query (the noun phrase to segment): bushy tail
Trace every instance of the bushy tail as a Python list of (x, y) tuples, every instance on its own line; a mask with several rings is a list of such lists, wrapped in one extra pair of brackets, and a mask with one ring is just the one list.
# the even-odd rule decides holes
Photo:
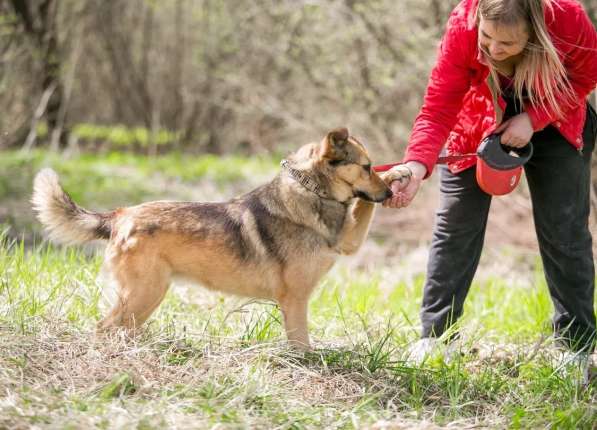
[(114, 213), (96, 213), (88, 211), (78, 206), (62, 188), (59, 183), (58, 175), (51, 169), (47, 168), (40, 171), (35, 178), (33, 188), (32, 204), (39, 220), (49, 232), (51, 238), (59, 242), (70, 244), (78, 244), (97, 239), (109, 239), (111, 232), (111, 223)]

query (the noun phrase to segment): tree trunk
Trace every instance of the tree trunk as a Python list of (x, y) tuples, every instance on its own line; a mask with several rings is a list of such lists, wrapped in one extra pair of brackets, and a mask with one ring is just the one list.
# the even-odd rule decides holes
[[(58, 3), (56, 0), (10, 0), (15, 13), (21, 24), (26, 35), (34, 48), (39, 54), (41, 69), (41, 83), (40, 94), (42, 99), (45, 95), (50, 94), (49, 100), (45, 104), (43, 112), (32, 112), (32, 118), (38, 116), (40, 120), (45, 118), (47, 123), (49, 136), (53, 136), (53, 140), (57, 141), (62, 148), (67, 141), (67, 135), (64, 131), (61, 115), (61, 109), (64, 102), (64, 89), (61, 79), (61, 57), (58, 43), (57, 24), (56, 20)], [(32, 146), (31, 136), (35, 139), (36, 133), (34, 129), (28, 132), (27, 145)], [(31, 121), (31, 124), (37, 124), (37, 119)]]

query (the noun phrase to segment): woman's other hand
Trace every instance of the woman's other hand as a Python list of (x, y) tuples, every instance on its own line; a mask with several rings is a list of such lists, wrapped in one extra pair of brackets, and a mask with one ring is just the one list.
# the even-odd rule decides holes
[(383, 202), (383, 207), (396, 208), (400, 208), (408, 206), (414, 198), (427, 171), (425, 166), (422, 163), (411, 161), (404, 164), (396, 166), (381, 175), (384, 180), (390, 187), (394, 195)]
[(501, 143), (504, 145), (515, 148), (521, 148), (527, 145), (531, 138), (534, 132), (531, 121), (527, 113), (524, 112), (509, 119), (503, 123), (496, 129), (494, 133), (501, 133)]

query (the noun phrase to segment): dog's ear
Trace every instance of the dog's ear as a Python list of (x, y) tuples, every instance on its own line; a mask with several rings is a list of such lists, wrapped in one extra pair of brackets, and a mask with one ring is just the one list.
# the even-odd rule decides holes
[(328, 133), (321, 143), (320, 152), (321, 158), (336, 159), (344, 159), (346, 156), (346, 145), (348, 141), (349, 135), (347, 128), (343, 127), (332, 130)]

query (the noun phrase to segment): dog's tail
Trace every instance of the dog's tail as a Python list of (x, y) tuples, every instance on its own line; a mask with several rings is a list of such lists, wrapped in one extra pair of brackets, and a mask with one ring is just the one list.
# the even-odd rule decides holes
[(58, 175), (52, 169), (46, 168), (38, 173), (35, 178), (33, 188), (32, 204), (39, 220), (49, 232), (50, 238), (59, 242), (70, 244), (79, 244), (96, 239), (109, 239), (111, 234), (111, 222), (115, 212), (105, 213), (96, 213), (88, 211), (78, 206), (62, 188), (59, 183)]

